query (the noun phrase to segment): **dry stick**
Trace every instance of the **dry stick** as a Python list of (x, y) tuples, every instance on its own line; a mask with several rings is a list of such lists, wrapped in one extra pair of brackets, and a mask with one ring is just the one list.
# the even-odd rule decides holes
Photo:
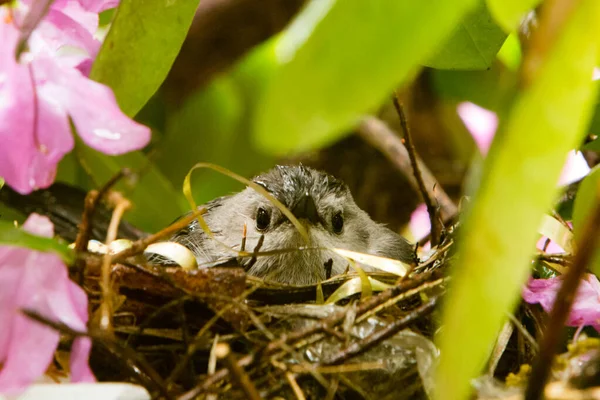
[(440, 294), (432, 297), (426, 302), (403, 317), (394, 321), (383, 328), (376, 331), (370, 335), (352, 344), (344, 349), (323, 364), (332, 365), (341, 363), (372, 348), (380, 343), (384, 340), (394, 335), (417, 319), (433, 311), (441, 296)]
[(59, 332), (75, 338), (82, 337), (87, 337), (91, 339), (96, 343), (102, 345), (113, 354), (118, 354), (126, 364), (130, 371), (132, 376), (148, 389), (156, 390), (161, 393), (167, 399), (173, 399), (159, 374), (142, 358), (132, 349), (118, 342), (106, 337), (103, 332), (97, 333), (91, 331), (85, 332), (76, 330), (61, 322), (55, 322), (34, 311), (28, 310), (21, 310), (23, 314), (35, 321), (47, 326)]
[[(101, 316), (99, 324), (100, 328), (108, 332), (112, 332), (112, 298), (110, 277), (111, 267), (111, 256), (108, 252), (103, 258), (101, 274), (102, 276), (101, 282), (102, 296), (102, 300), (100, 308)], [(125, 211), (131, 207), (131, 202), (118, 193), (115, 193), (114, 200), (116, 203), (107, 232), (105, 243), (107, 246), (117, 238), (119, 224)]]
[(558, 292), (540, 348), (540, 352), (532, 370), (525, 397), (526, 400), (536, 400), (543, 397), (544, 388), (550, 374), (554, 356), (565, 334), (564, 327), (575, 297), (581, 278), (585, 272), (587, 266), (592, 259), (598, 247), (600, 234), (600, 188), (597, 188), (595, 203), (591, 217), (585, 225), (577, 247), (572, 266), (565, 272), (563, 282)]
[(232, 353), (229, 345), (225, 343), (217, 344), (216, 353), (217, 357), (223, 360), (229, 371), (232, 378), (242, 389), (249, 400), (260, 400), (261, 397), (248, 375), (238, 363)]
[(439, 244), (443, 227), (443, 224), (439, 217), (438, 207), (434, 203), (425, 185), (417, 160), (417, 156), (410, 132), (405, 112), (403, 107), (399, 102), (397, 93), (394, 93), (393, 99), (393, 103), (399, 117), (404, 134), (404, 143), (409, 156), (414, 177), (427, 209), (429, 215), (431, 227), (431, 243), (432, 247)]
[[(382, 121), (374, 117), (367, 117), (362, 120), (357, 130), (359, 134), (364, 140), (383, 153), (394, 166), (399, 171), (405, 176), (415, 191), (419, 191), (420, 188), (413, 174), (409, 154), (406, 148), (399, 137)], [(425, 188), (429, 196), (436, 198), (440, 206), (440, 213), (443, 221), (447, 222), (454, 218), (457, 214), (458, 210), (456, 206), (420, 158), (416, 157), (417, 164), (422, 176)], [(435, 187), (435, 196), (433, 192)]]
[(129, 169), (123, 169), (116, 174), (97, 191), (93, 190), (88, 193), (85, 199), (85, 203), (78, 234), (75, 243), (75, 250), (78, 252), (86, 251), (92, 227), (91, 222), (95, 212), (95, 210), (99, 202), (111, 188), (113, 186), (123, 177), (129, 174)]

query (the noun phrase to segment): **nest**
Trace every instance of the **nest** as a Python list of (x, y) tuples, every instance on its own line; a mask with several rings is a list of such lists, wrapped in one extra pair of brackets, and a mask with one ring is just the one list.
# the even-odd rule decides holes
[(295, 287), (270, 284), (246, 275), (233, 261), (228, 265), (190, 271), (178, 268), (129, 263), (112, 264), (111, 269), (111, 296), (108, 300), (99, 286), (103, 257), (89, 254), (84, 259), (83, 286), (89, 295), (93, 327), (101, 324), (103, 313), (110, 313), (112, 322), (106, 331), (91, 333), (95, 340), (90, 364), (99, 381), (132, 382), (143, 385), (154, 397), (189, 399), (217, 394), (221, 398), (336, 398), (426, 398), (416, 354), (420, 350), (434, 354), (436, 350), (428, 339), (433, 337), (436, 325), (433, 311), (445, 287), (442, 258), (418, 268), (402, 279), (390, 274), (373, 274), (378, 280), (391, 284), (391, 288), (367, 298), (359, 299), (360, 295), (353, 295), (337, 304), (314, 304), (319, 289), (326, 298), (349, 279), (354, 278), (353, 274), (337, 276), (316, 286)]

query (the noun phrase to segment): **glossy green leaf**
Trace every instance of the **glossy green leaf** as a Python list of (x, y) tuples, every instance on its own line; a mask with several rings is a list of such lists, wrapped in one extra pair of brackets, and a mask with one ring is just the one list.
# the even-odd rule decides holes
[(585, 223), (589, 218), (594, 204), (598, 202), (596, 195), (600, 181), (600, 166), (595, 166), (581, 183), (577, 192), (575, 199), (573, 213), (573, 229), (577, 243), (581, 240), (580, 238), (581, 232), (584, 228)]
[(447, 41), (436, 51), (435, 55), (426, 61), (425, 66), (441, 69), (464, 70), (482, 70), (490, 68), (507, 36), (500, 27), (496, 25), (484, 4), (480, 4), (476, 9), (468, 13)]
[(430, 75), (435, 88), (441, 97), (458, 102), (463, 101), (469, 101), (489, 110), (495, 111), (499, 111), (513, 93), (516, 80), (516, 74), (512, 71), (505, 67), (502, 63), (496, 62), (489, 70), (483, 71), (461, 71), (439, 70), (432, 71)]
[(497, 57), (506, 67), (513, 71), (517, 71), (520, 65), (522, 57), (522, 51), (520, 42), (517, 35), (513, 33), (508, 35), (502, 46), (498, 52)]
[(521, 21), (526, 14), (537, 6), (542, 0), (486, 0), (487, 5), (495, 21), (507, 32), (513, 32), (518, 28)]
[[(582, 232), (585, 228), (585, 224), (591, 216), (590, 214), (593, 210), (593, 206), (600, 201), (598, 197), (600, 186), (600, 166), (596, 166), (592, 170), (584, 179), (581, 183), (575, 198), (573, 214), (573, 223), (574, 235), (577, 243), (587, 240), (581, 237)], [(597, 254), (590, 265), (590, 269), (598, 276), (600, 276), (600, 254)]]
[[(594, 113), (589, 125), (587, 133), (595, 135), (600, 137), (600, 95), (596, 100), (594, 109)], [(600, 152), (600, 140), (597, 139), (585, 144), (582, 148), (584, 150), (590, 150)], [(599, 81), (596, 81), (597, 86), (599, 83)]]
[(595, 25), (600, 18), (600, 3), (595, 0), (582, 0), (575, 11), (568, 17), (561, 33), (540, 63), (534, 80), (518, 94), (498, 133), (503, 139), (495, 141), (486, 163), (480, 186), (464, 222), (452, 284), (444, 306), (444, 328), (438, 340), (442, 354), (437, 374), (436, 398), (457, 400), (469, 398), (471, 379), (480, 374), (507, 315), (517, 304), (522, 286), (528, 275), (538, 235), (537, 229), (545, 212), (551, 207), (557, 190), (556, 184), (568, 151), (576, 146), (585, 131), (596, 94), (596, 88), (590, 78), (597, 61), (600, 38)]
[(253, 60), (262, 65), (279, 64), (270, 78), (256, 116), (253, 132), (258, 145), (275, 154), (313, 149), (333, 142), (341, 137), (366, 113), (378, 106), (398, 84), (407, 80), (450, 33), (466, 12), (476, 4), (476, 0), (438, 0), (426, 2), (387, 0), (370, 1), (312, 0), (292, 24), (274, 41), (261, 50), (263, 60)]
[(118, 173), (122, 168), (128, 168), (133, 171), (138, 179), (132, 180), (125, 178), (118, 183), (114, 188), (120, 191), (133, 203), (133, 207), (125, 214), (125, 219), (139, 228), (148, 232), (155, 232), (165, 227), (171, 223), (178, 217), (188, 210), (185, 200), (181, 192), (175, 189), (174, 185), (180, 188), (181, 182), (171, 182), (167, 179), (162, 174), (142, 152), (133, 152), (117, 157), (105, 155), (79, 143), (76, 148), (77, 154), (82, 163), (98, 185), (102, 185)]
[(122, 110), (129, 116), (134, 116), (156, 91), (165, 78), (183, 43), (200, 0), (121, 0), (111, 27), (92, 68), (90, 77), (111, 87)]
[(37, 236), (29, 233), (20, 228), (15, 227), (12, 223), (0, 220), (0, 245), (4, 245), (22, 247), (44, 252), (53, 252), (60, 256), (65, 263), (70, 264), (74, 259), (73, 251), (64, 244), (60, 243), (54, 239), (45, 237)]

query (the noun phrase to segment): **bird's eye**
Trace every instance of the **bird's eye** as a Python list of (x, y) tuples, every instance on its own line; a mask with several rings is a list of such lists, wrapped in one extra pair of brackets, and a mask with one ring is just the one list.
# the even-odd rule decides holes
[(338, 212), (332, 216), (332, 224), (333, 230), (334, 232), (339, 234), (342, 230), (344, 225), (344, 222), (343, 217), (341, 212)]
[(264, 208), (262, 208), (262, 207), (258, 209), (256, 217), (256, 228), (261, 231), (266, 229), (269, 226), (271, 217), (269, 212)]

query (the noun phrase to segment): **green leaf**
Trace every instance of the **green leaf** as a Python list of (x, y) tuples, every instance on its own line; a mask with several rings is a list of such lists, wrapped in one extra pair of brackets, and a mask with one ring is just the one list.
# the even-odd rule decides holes
[(68, 264), (72, 263), (74, 259), (73, 251), (63, 244), (51, 238), (43, 237), (31, 234), (21, 229), (16, 227), (10, 222), (0, 220), (0, 245), (14, 246), (27, 248), (43, 252), (53, 252), (60, 256), (63, 261)]
[(505, 31), (509, 33), (514, 31), (518, 28), (521, 21), (526, 14), (537, 6), (542, 0), (486, 0), (487, 5), (494, 19)]
[(600, 182), (600, 165), (596, 165), (583, 180), (580, 185), (575, 198), (573, 213), (573, 228), (576, 242), (579, 243), (581, 240), (580, 236), (584, 227), (585, 223), (589, 218), (594, 204), (598, 202), (596, 196)]
[[(128, 168), (134, 172), (139, 179), (134, 181), (125, 178), (116, 185), (114, 189), (121, 191), (134, 205), (125, 215), (125, 219), (139, 228), (148, 232), (155, 232), (167, 226), (188, 209), (182, 193), (174, 188), (172, 183), (167, 179), (161, 173), (142, 152), (133, 152), (117, 157), (109, 156), (94, 150), (78, 142), (76, 149), (77, 154), (81, 162), (92, 176), (97, 184), (102, 185), (118, 173), (122, 168)], [(176, 182), (177, 186), (181, 183)]]
[(498, 52), (497, 56), (498, 60), (502, 61), (504, 65), (508, 68), (513, 71), (517, 71), (521, 63), (522, 56), (522, 52), (521, 45), (518, 38), (516, 34), (513, 33), (508, 35), (502, 46)]
[(399, 83), (406, 81), (433, 52), (438, 44), (445, 39), (467, 11), (476, 4), (476, 0), (439, 0), (426, 2), (389, 0), (368, 1), (312, 0), (297, 18), (277, 39), (260, 49), (262, 60), (252, 60), (267, 69), (274, 63), (278, 64), (270, 78), (255, 119), (253, 135), (260, 147), (274, 154), (313, 149), (333, 142), (341, 137), (366, 113), (378, 106)]
[(90, 77), (111, 87), (123, 112), (133, 117), (156, 91), (165, 78), (183, 43), (200, 0), (121, 0), (111, 27), (93, 66)]
[[(600, 137), (600, 95), (596, 98), (593, 117), (590, 122), (587, 133), (595, 135)], [(582, 150), (590, 150), (600, 152), (600, 139), (596, 139), (582, 146)], [(597, 86), (600, 83), (599, 81), (595, 81)]]
[(439, 338), (441, 358), (437, 374), (436, 398), (457, 400), (469, 398), (471, 380), (481, 372), (507, 315), (518, 303), (521, 288), (531, 268), (531, 258), (538, 236), (537, 230), (544, 214), (551, 207), (557, 190), (556, 185), (568, 151), (576, 146), (585, 131), (596, 94), (596, 88), (590, 78), (597, 59), (600, 40), (595, 23), (600, 19), (600, 3), (595, 0), (582, 0), (566, 21), (560, 34), (540, 62), (534, 79), (518, 93), (508, 114), (502, 121), (499, 134), (503, 140), (494, 141), (491, 153), (487, 159), (481, 184), (464, 222), (452, 284), (444, 306), (444, 328)]
[[(584, 179), (580, 185), (575, 198), (573, 214), (573, 226), (576, 243), (581, 243), (586, 239), (581, 238), (582, 232), (585, 228), (585, 224), (589, 219), (593, 210), (593, 206), (599, 202), (598, 195), (600, 184), (600, 165), (596, 165), (592, 170)], [(599, 277), (600, 275), (600, 254), (596, 254), (593, 260), (590, 264), (590, 270)]]
[(490, 68), (507, 36), (492, 20), (491, 15), (482, 2), (476, 9), (468, 13), (449, 38), (425, 64), (426, 66), (440, 69), (463, 70), (482, 70)]
[(431, 72), (431, 79), (436, 90), (443, 98), (459, 102), (462, 101), (470, 101), (484, 108), (494, 111), (500, 111), (506, 103), (506, 100), (514, 94), (514, 90), (516, 79), (516, 74), (501, 63), (497, 62), (488, 70), (484, 71), (463, 71), (435, 70)]

